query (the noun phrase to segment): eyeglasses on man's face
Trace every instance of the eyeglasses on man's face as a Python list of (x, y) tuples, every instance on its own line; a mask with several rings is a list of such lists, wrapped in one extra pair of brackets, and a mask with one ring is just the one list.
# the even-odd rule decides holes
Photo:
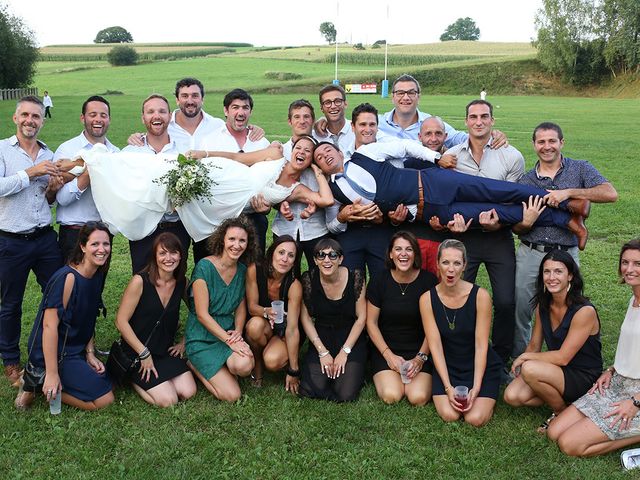
[(338, 107), (342, 106), (344, 104), (345, 100), (341, 98), (335, 98), (337, 99), (329, 100), (325, 100), (321, 102), (322, 106), (326, 108), (330, 108), (332, 104)]
[(410, 98), (415, 98), (419, 93), (417, 90), (413, 89), (411, 90), (394, 90), (393, 93), (396, 96), (401, 98), (402, 97), (407, 96)]

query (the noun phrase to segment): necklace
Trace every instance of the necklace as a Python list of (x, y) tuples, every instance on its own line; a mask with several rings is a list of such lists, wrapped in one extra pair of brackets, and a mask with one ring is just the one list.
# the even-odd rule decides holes
[[(402, 296), (404, 296), (410, 284), (410, 283), (403, 284), (398, 282), (398, 285), (400, 289)], [(404, 284), (404, 289), (403, 287)]]
[(450, 320), (448, 316), (446, 307), (442, 303), (444, 313), (450, 330), (454, 330), (455, 328), (455, 324), (457, 313), (459, 309), (455, 309), (454, 311), (453, 320)]

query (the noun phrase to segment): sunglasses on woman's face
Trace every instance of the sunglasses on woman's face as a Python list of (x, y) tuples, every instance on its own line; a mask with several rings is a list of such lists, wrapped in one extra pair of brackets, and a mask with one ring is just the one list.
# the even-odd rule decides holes
[(340, 254), (332, 250), (333, 251), (327, 252), (320, 251), (315, 254), (315, 258), (319, 260), (323, 260), (328, 256), (330, 260), (334, 261), (338, 259), (340, 255)]

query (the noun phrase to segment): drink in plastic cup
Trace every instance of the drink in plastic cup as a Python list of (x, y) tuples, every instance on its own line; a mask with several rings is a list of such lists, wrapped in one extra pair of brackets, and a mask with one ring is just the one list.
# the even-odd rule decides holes
[(413, 380), (406, 375), (411, 367), (411, 363), (409, 361), (405, 361), (401, 366), (400, 372), (401, 376), (402, 383), (404, 384), (408, 384)]
[(274, 312), (275, 316), (274, 323), (278, 324), (283, 323), (284, 319), (284, 301), (280, 300), (275, 300), (277, 301), (272, 301), (271, 306)]
[(467, 408), (468, 402), (468, 395), (469, 391), (468, 387), (464, 386), (456, 386), (454, 389), (454, 398), (456, 402), (458, 402), (463, 410)]
[(60, 388), (56, 394), (55, 398), (52, 398), (49, 402), (50, 410), (50, 414), (55, 415), (57, 415), (61, 413), (61, 390)]

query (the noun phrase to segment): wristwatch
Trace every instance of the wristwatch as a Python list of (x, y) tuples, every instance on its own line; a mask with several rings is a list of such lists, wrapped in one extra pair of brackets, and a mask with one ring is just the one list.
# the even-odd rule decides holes
[(342, 349), (348, 356), (351, 353), (352, 349), (346, 345), (345, 344), (342, 348)]
[(631, 396), (631, 399), (633, 403), (634, 407), (635, 407), (640, 409), (640, 400), (638, 400), (633, 396)]
[(426, 362), (428, 359), (428, 355), (422, 352), (418, 352), (415, 356), (424, 362)]
[(434, 160), (435, 165), (438, 165), (440, 160), (442, 157), (442, 156), (438, 151), (435, 155)]

